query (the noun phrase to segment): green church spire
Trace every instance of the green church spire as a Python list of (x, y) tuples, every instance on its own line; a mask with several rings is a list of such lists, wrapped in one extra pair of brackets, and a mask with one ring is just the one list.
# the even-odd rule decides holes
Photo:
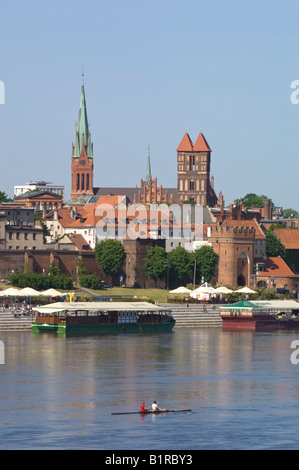
[(147, 163), (146, 180), (146, 185), (149, 186), (150, 177), (151, 179), (152, 177), (151, 173), (150, 156), (150, 148), (148, 145), (148, 158)]
[(88, 158), (93, 158), (93, 145), (91, 141), (91, 135), (87, 117), (87, 111), (85, 95), (84, 84), (84, 75), (82, 72), (82, 83), (81, 92), (79, 113), (78, 120), (75, 130), (74, 147), (74, 151), (73, 156), (79, 158), (82, 148), (83, 143), (84, 141), (85, 150)]

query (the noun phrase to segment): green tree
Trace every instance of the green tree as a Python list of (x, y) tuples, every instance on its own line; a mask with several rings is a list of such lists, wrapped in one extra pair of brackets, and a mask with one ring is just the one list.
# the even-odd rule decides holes
[(56, 266), (54, 261), (53, 260), (50, 264), (50, 265), (46, 272), (46, 275), (53, 276), (60, 274), (60, 271), (58, 267)]
[(193, 265), (191, 261), (191, 256), (189, 252), (184, 248), (178, 245), (178, 247), (170, 251), (167, 256), (168, 264), (170, 271), (172, 271), (175, 277), (180, 281), (189, 276)]
[(209, 282), (215, 273), (215, 269), (218, 261), (218, 257), (211, 246), (205, 245), (200, 248), (195, 250), (192, 254), (191, 257), (194, 266), (195, 261), (196, 263), (196, 283), (200, 283), (203, 276), (205, 282)]
[(72, 279), (68, 276), (64, 274), (55, 274), (45, 275), (37, 273), (28, 272), (26, 273), (16, 273), (9, 276), (9, 279), (12, 285), (18, 287), (22, 288), (26, 287), (30, 287), (40, 291), (50, 288), (60, 289), (64, 290), (68, 290), (73, 289), (73, 284)]
[(290, 209), (284, 209), (283, 212), (283, 217), (286, 218), (295, 218), (299, 215), (297, 211), (293, 209), (289, 208)]
[(95, 273), (87, 275), (88, 274), (80, 274), (79, 278), (80, 282), (80, 286), (92, 289), (97, 290), (101, 289), (101, 280)]
[(96, 260), (104, 276), (111, 275), (111, 276), (115, 273), (119, 272), (122, 267), (125, 260), (126, 256), (122, 243), (118, 240), (112, 239), (108, 239), (100, 242), (96, 244), (94, 251)]
[(267, 245), (266, 248), (266, 252), (267, 256), (272, 257), (276, 257), (281, 256), (284, 260), (286, 257), (286, 250), (284, 246), (274, 233), (271, 228), (269, 228), (266, 234), (266, 241)]
[(257, 195), (254, 193), (249, 193), (239, 200), (240, 203), (241, 201), (246, 208), (250, 208), (255, 207), (260, 208), (264, 207), (264, 200), (269, 198), (271, 207), (275, 206), (271, 199), (264, 195)]
[(162, 247), (156, 245), (150, 248), (145, 259), (144, 269), (148, 277), (155, 280), (155, 284), (157, 287), (157, 278), (161, 279), (165, 277), (167, 270), (167, 255), (165, 249)]
[(9, 198), (8, 196), (5, 192), (1, 191), (0, 192), (0, 203), (5, 202), (13, 202), (13, 199)]
[(43, 229), (43, 238), (45, 244), (46, 242), (46, 237), (49, 236), (50, 236), (50, 230), (40, 214), (37, 212), (35, 212), (35, 220), (41, 221), (40, 222)]

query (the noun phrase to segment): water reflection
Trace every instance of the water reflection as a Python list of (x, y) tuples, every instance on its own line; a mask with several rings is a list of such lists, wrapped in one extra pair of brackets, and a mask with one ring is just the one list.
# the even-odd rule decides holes
[[(245, 425), (244, 418), (251, 426), (248, 439), (257, 445), (254, 435), (260, 428), (261, 418), (267, 423), (265, 432), (270, 434), (273, 426), (280, 427), (283, 420), (289, 422), (289, 431), (298, 434), (293, 412), (298, 408), (299, 397), (298, 380), (298, 367), (290, 363), (290, 344), (296, 338), (293, 332), (224, 332), (219, 328), (181, 328), (170, 333), (142, 335), (117, 335), (90, 337), (62, 338), (47, 334), (33, 335), (29, 332), (0, 334), (0, 338), (4, 343), (6, 364), (0, 367), (1, 418), (0, 430), (3, 437), (2, 448), (17, 446), (32, 448), (32, 437), (36, 446), (61, 447), (66, 441), (72, 448), (81, 448), (84, 435), (89, 442), (83, 445), (112, 449), (110, 441), (114, 439), (120, 446), (131, 441), (132, 436), (139, 435), (140, 449), (150, 442), (155, 448), (161, 448), (161, 438), (166, 439), (164, 449), (170, 449), (179, 425), (184, 427), (189, 448), (196, 448), (199, 441), (209, 447), (208, 434), (217, 447), (228, 445), (225, 437), (219, 436), (217, 443), (214, 433), (217, 426), (227, 426), (231, 433), (230, 439), (240, 439), (238, 428)], [(111, 411), (132, 411), (137, 409), (143, 400), (149, 406), (153, 400), (169, 408), (192, 408), (191, 416), (168, 416), (165, 420), (159, 415), (140, 418), (124, 417), (111, 421)], [(203, 422), (205, 426), (205, 437), (201, 434)]]

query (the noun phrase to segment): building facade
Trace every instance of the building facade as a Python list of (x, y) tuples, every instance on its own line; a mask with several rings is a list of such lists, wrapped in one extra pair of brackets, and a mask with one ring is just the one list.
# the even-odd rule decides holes
[(177, 149), (177, 176), (178, 202), (188, 201), (212, 207), (217, 203), (217, 197), (211, 183), (210, 178), (211, 149), (202, 133), (200, 133), (194, 145), (188, 133), (186, 132)]
[(93, 145), (91, 141), (91, 135), (87, 117), (87, 112), (84, 85), (84, 81), (82, 80), (80, 103), (78, 121), (76, 127), (74, 141), (72, 145), (71, 181), (71, 200), (75, 199), (82, 195), (93, 195), (93, 171), (94, 167), (93, 160)]

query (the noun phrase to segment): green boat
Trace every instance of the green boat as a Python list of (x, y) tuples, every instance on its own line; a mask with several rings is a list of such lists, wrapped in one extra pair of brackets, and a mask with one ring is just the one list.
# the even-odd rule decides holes
[(171, 311), (163, 307), (145, 302), (57, 302), (33, 308), (33, 311), (37, 314), (35, 320), (31, 327), (32, 333), (51, 332), (64, 336), (88, 334), (90, 335), (122, 333), (150, 333), (171, 331), (175, 324), (175, 320), (171, 315)]

